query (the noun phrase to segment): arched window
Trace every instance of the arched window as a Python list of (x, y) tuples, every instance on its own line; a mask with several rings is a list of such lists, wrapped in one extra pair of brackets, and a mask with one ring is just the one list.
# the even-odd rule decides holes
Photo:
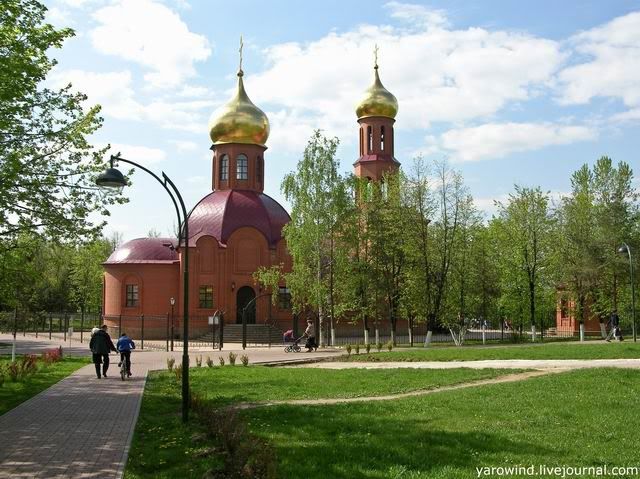
[(383, 152), (385, 148), (385, 127), (383, 126), (381, 126), (381, 130), (380, 147)]
[(241, 154), (236, 157), (236, 180), (248, 180), (248, 159), (246, 155)]
[(256, 178), (259, 183), (262, 183), (262, 173), (263, 175), (262, 166), (262, 159), (259, 155), (256, 160)]
[(228, 154), (227, 156), (226, 154), (221, 156), (220, 163), (220, 174), (219, 172), (220, 181), (227, 181), (228, 179), (228, 175), (229, 165)]
[(360, 143), (360, 153), (361, 155), (364, 154), (364, 142), (363, 138), (364, 134), (363, 128), (360, 128), (360, 133), (359, 137)]
[(383, 179), (380, 184), (380, 191), (381, 195), (384, 200), (388, 199), (388, 186), (387, 184)]
[(368, 148), (368, 152), (369, 154), (372, 152), (373, 148), (373, 142), (372, 127), (370, 126), (367, 127)]

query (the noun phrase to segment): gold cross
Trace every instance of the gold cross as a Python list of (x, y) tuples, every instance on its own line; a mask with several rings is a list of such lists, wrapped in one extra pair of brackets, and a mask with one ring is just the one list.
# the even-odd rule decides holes
[(377, 44), (375, 44), (374, 51), (374, 67), (378, 68), (378, 53), (379, 49)]
[(243, 38), (241, 34), (240, 38), (239, 57), (239, 71), (242, 71), (243, 50)]

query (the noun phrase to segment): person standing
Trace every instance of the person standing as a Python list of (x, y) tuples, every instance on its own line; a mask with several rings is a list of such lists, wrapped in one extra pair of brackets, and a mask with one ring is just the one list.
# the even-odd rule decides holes
[[(97, 331), (92, 337), (89, 346), (93, 355), (93, 360), (95, 367), (97, 377), (99, 380), (103, 375), (106, 379), (109, 365), (109, 355), (111, 351), (117, 351), (107, 331), (107, 325), (102, 325), (99, 331)], [(101, 370), (100, 366), (102, 363), (102, 375), (101, 377)]]

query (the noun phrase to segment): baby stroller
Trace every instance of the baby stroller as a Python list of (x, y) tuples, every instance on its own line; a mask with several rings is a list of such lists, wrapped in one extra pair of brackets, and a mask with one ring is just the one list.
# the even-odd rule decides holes
[(300, 348), (299, 341), (303, 338), (300, 338), (293, 340), (292, 344), (289, 344), (285, 345), (284, 351), (287, 353), (294, 352), (300, 352), (301, 350), (301, 346)]

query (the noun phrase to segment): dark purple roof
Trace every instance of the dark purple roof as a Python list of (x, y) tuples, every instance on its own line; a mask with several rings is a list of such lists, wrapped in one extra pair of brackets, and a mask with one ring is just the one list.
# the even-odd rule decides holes
[(360, 163), (373, 162), (377, 161), (384, 162), (388, 162), (400, 165), (400, 163), (393, 155), (387, 154), (372, 154), (370, 155), (362, 155), (354, 164), (354, 166)]
[(189, 217), (189, 226), (190, 246), (195, 246), (196, 241), (201, 237), (207, 235), (212, 236), (217, 239), (220, 244), (225, 245), (233, 232), (242, 227), (253, 227), (263, 234), (271, 247), (275, 247), (277, 243), (282, 237), (282, 229), (290, 220), (290, 216), (282, 206), (268, 195), (247, 190), (224, 190), (222, 191), (215, 191), (204, 197), (194, 208)]
[(138, 238), (129, 241), (123, 244), (116, 249), (105, 262), (104, 264), (150, 263), (172, 263), (178, 261), (178, 255), (175, 250), (171, 249), (168, 245), (172, 245), (177, 247), (177, 240), (173, 238)]

